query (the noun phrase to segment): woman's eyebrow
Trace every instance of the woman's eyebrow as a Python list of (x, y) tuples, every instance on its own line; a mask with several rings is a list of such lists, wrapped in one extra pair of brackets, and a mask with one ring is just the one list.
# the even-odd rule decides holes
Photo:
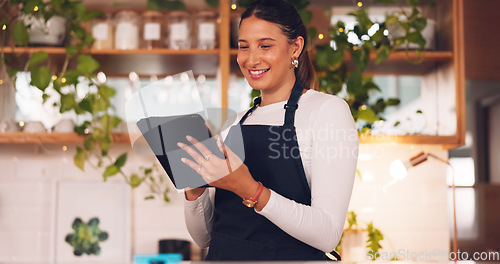
[[(257, 41), (276, 41), (275, 39), (268, 37), (264, 38), (261, 38)], [(248, 41), (243, 39), (239, 39), (238, 42), (248, 42)]]

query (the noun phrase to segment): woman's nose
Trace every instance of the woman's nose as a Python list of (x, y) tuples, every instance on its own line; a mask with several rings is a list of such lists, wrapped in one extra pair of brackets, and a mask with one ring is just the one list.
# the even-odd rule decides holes
[(248, 67), (252, 68), (253, 67), (257, 66), (261, 61), (261, 57), (258, 51), (252, 51), (250, 50), (248, 54), (248, 58), (247, 61)]

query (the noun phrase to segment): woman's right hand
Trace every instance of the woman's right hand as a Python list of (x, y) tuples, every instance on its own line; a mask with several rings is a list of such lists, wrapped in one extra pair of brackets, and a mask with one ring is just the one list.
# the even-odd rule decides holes
[(202, 188), (186, 189), (185, 192), (185, 196), (188, 201), (193, 201), (195, 200), (203, 194), (206, 189), (206, 187), (200, 187)]

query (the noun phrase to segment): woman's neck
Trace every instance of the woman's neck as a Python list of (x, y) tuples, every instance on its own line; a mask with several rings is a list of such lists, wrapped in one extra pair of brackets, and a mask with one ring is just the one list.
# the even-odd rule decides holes
[(260, 106), (264, 106), (288, 100), (295, 83), (295, 76), (294, 78), (280, 86), (278, 89), (270, 89), (262, 90), (261, 93), (261, 102)]

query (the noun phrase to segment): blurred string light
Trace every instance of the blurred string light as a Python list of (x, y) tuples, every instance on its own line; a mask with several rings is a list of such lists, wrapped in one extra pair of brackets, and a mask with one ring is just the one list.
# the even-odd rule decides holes
[(106, 83), (107, 79), (107, 78), (104, 72), (100, 71), (97, 75), (96, 77), (98, 82), (101, 84), (102, 84)]
[(362, 7), (363, 5), (364, 4), (360, 1), (358, 1), (357, 4), (358, 7)]
[(324, 37), (324, 35), (323, 34), (319, 34), (318, 37), (318, 39), (322, 40)]
[(39, 8), (38, 6), (35, 6), (33, 10), (36, 12), (40, 9)]
[(6, 30), (7, 26), (5, 24), (2, 26), (2, 30)]
[(232, 10), (236, 10), (237, 6), (236, 4), (232, 4), (231, 7)]

